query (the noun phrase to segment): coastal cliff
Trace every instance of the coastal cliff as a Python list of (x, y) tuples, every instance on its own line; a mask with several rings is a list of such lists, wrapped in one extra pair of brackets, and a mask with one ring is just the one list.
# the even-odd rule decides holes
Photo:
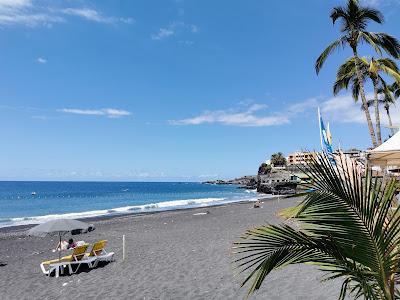
[(261, 193), (270, 194), (292, 194), (296, 193), (298, 181), (292, 173), (284, 169), (276, 169), (272, 168), (263, 174), (254, 175), (241, 177), (230, 180), (216, 180), (203, 182), (204, 184), (231, 185), (238, 185), (242, 188), (256, 190)]

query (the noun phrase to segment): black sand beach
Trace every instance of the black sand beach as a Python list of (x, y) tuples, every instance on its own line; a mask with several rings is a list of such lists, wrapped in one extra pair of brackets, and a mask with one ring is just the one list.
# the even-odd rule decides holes
[[(19, 229), (3, 229), (0, 233), (0, 261), (7, 262), (6, 266), (0, 268), (0, 299), (171, 299), (243, 299), (246, 294), (246, 288), (240, 289), (240, 278), (235, 277), (232, 269), (230, 252), (232, 244), (246, 229), (256, 225), (281, 222), (275, 215), (278, 209), (292, 205), (297, 199), (270, 199), (265, 201), (260, 209), (253, 209), (251, 203), (239, 203), (220, 206), (158, 213), (138, 216), (133, 215), (93, 221), (97, 230), (88, 234), (74, 236), (75, 239), (92, 243), (102, 238), (109, 241), (108, 250), (116, 253), (116, 261), (89, 271), (84, 271), (70, 276), (48, 277), (42, 274), (39, 265), (41, 261), (56, 258), (57, 254), (51, 252), (57, 241), (56, 237), (37, 238), (24, 236)], [(340, 288), (340, 282), (331, 282), (323, 284), (319, 282), (323, 273), (310, 266), (294, 266), (274, 273), (268, 277), (262, 289), (250, 299), (337, 299)], [(122, 261), (122, 234), (126, 234), (126, 260)], [(205, 212), (209, 213), (196, 215)]]

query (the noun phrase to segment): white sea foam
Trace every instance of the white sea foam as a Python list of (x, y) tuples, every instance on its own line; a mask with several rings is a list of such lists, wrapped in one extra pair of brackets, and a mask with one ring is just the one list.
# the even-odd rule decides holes
[(129, 213), (138, 213), (162, 211), (198, 207), (204, 207), (241, 201), (255, 201), (259, 197), (250, 197), (248, 198), (236, 198), (232, 199), (226, 198), (208, 198), (192, 199), (168, 201), (132, 206), (127, 206), (109, 209), (97, 210), (83, 212), (79, 212), (59, 214), (52, 214), (41, 216), (19, 217), (0, 220), (0, 227), (34, 224), (39, 224), (51, 220), (61, 218), (77, 219), (120, 214)]
[(244, 190), (248, 193), (257, 193), (257, 189), (252, 189), (250, 190)]

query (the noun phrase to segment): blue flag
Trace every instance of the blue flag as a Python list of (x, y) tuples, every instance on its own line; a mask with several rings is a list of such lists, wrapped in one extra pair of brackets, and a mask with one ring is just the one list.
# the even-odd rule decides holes
[(318, 107), (318, 112), (320, 131), (321, 147), (323, 151), (327, 154), (333, 164), (334, 162), (333, 156), (332, 139), (330, 131), (328, 123), (328, 128), (325, 127), (319, 108)]

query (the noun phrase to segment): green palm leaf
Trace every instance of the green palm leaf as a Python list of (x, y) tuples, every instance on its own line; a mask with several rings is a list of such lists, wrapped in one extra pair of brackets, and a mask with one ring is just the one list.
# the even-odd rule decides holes
[(341, 39), (336, 40), (329, 45), (321, 54), (316, 61), (315, 66), (315, 67), (317, 74), (319, 73), (324, 63), (329, 56), (333, 52), (341, 46), (343, 47), (345, 45), (346, 41), (344, 38), (339, 38)]
[(400, 209), (393, 210), (392, 201), (397, 182), (392, 180), (384, 184), (368, 172), (363, 177), (355, 163), (344, 158), (338, 158), (334, 167), (326, 156), (320, 155), (310, 164), (303, 168), (308, 177), (304, 187), (312, 189), (296, 209), (296, 213), (291, 219), (298, 226), (280, 225), (266, 225), (247, 231), (243, 237), (234, 244), (235, 266), (239, 271), (248, 273), (243, 285), (250, 284), (249, 294), (258, 289), (271, 271), (293, 264), (307, 263), (316, 265), (328, 275), (325, 279), (343, 278), (343, 283), (340, 297), (344, 298), (348, 292), (356, 298), (362, 296), (368, 299), (395, 299), (395, 282), (398, 275), (400, 258)]

